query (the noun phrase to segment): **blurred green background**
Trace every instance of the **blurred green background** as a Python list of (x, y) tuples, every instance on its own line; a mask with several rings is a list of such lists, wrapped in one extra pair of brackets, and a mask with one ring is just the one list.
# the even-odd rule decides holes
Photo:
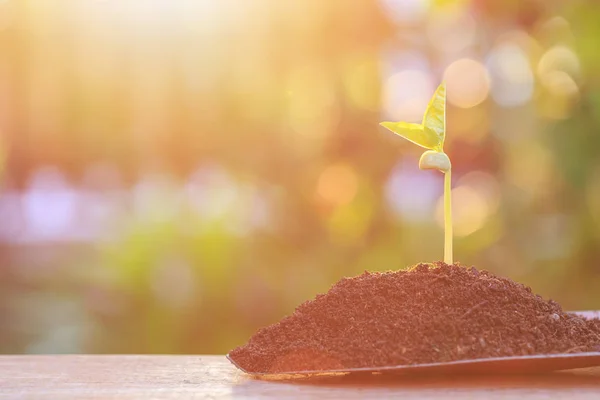
[(485, 0), (307, 0), (289, 1), (267, 0), (5, 0), (0, 2), (0, 150), (2, 165), (0, 200), (0, 353), (223, 353), (244, 342), (257, 328), (276, 321), (341, 278), (370, 270), (401, 269), (420, 261), (442, 259), (441, 174), (416, 168), (420, 149), (377, 126), (381, 120), (419, 121), (432, 92), (443, 78), (448, 84), (447, 149), (454, 166), (455, 257), (461, 262), (514, 278), (569, 309), (600, 309), (600, 5), (597, 1)]

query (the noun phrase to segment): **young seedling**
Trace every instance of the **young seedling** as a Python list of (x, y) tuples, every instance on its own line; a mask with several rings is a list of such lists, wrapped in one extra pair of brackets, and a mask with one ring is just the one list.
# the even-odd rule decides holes
[(419, 169), (434, 169), (444, 173), (444, 218), (445, 230), (444, 261), (448, 264), (453, 264), (453, 253), (452, 242), (453, 238), (452, 229), (451, 188), (451, 163), (449, 158), (443, 151), (445, 135), (446, 115), (446, 86), (443, 82), (436, 90), (426, 109), (423, 120), (421, 124), (402, 122), (384, 122), (380, 124), (394, 133), (428, 150), (423, 153), (419, 161)]

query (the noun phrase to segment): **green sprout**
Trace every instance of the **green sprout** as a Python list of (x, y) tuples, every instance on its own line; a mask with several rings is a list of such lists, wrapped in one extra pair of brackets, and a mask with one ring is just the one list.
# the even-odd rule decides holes
[(453, 264), (453, 251), (452, 242), (453, 238), (452, 229), (451, 190), (451, 163), (449, 157), (442, 151), (445, 138), (446, 114), (446, 86), (443, 81), (435, 92), (427, 107), (421, 124), (402, 122), (384, 122), (380, 124), (394, 133), (428, 150), (423, 153), (419, 161), (419, 169), (434, 169), (444, 173), (444, 218), (445, 230), (444, 253), (444, 263)]

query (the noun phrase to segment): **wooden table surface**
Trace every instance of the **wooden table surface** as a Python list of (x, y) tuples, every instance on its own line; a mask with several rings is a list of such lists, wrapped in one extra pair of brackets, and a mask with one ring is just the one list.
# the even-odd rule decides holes
[(0, 398), (25, 399), (177, 399), (193, 398), (272, 399), (290, 398), (345, 399), (368, 398), (434, 399), (461, 399), (478, 398), (487, 399), (512, 398), (521, 400), (557, 398), (574, 399), (600, 399), (600, 368), (593, 368), (535, 376), (483, 377), (409, 377), (377, 375), (359, 377), (345, 376), (313, 379), (272, 381), (252, 379), (237, 370), (222, 356), (107, 356), (85, 355), (60, 355), (56, 356), (0, 356)]

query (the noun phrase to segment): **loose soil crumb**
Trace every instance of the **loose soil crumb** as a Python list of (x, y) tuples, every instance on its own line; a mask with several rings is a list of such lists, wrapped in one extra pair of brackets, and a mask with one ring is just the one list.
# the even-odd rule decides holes
[(390, 366), (506, 356), (600, 351), (600, 320), (589, 320), (563, 312), (561, 306), (552, 300), (546, 301), (531, 292), (530, 288), (509, 279), (498, 277), (486, 271), (438, 262), (432, 265), (420, 264), (407, 271), (379, 273), (366, 273), (353, 278), (345, 278), (333, 285), (328, 292), (300, 305), (292, 315), (271, 326), (259, 330), (246, 345), (234, 349), (229, 356), (242, 368), (251, 373), (281, 373), (293, 371), (314, 371), (346, 368)]

